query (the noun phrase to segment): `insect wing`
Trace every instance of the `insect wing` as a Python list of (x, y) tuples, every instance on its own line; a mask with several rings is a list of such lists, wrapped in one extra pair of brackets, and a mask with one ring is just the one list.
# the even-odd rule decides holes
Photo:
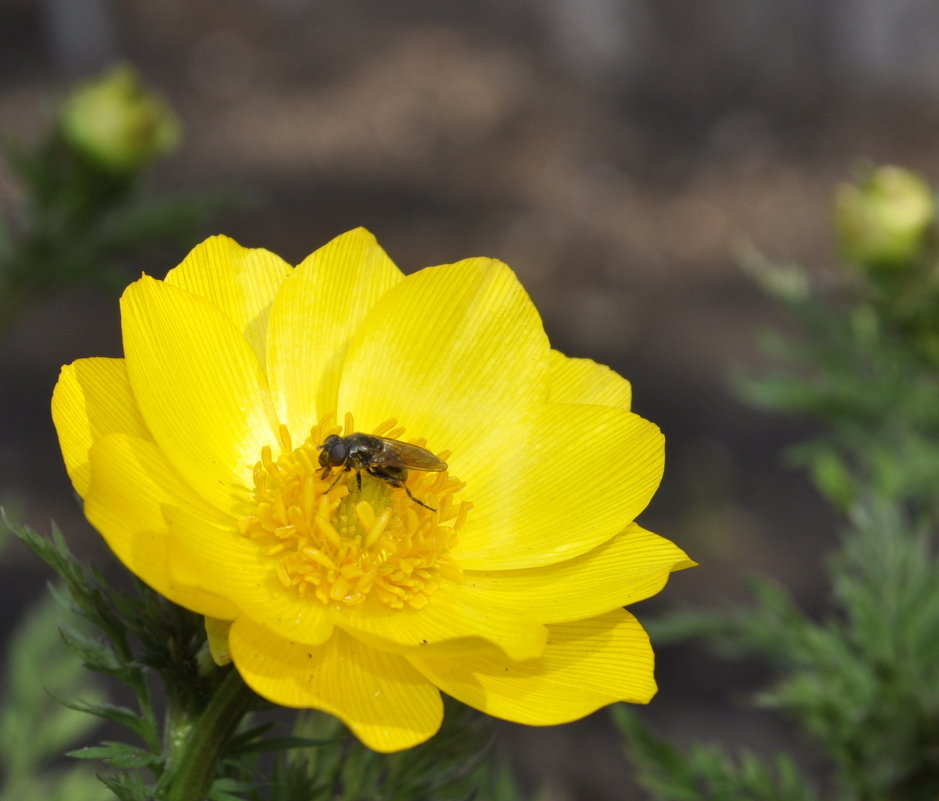
[(375, 437), (382, 442), (382, 450), (371, 457), (370, 463), (375, 466), (402, 467), (422, 471), (440, 472), (446, 469), (447, 465), (431, 452), (423, 448), (396, 440), (382, 437)]

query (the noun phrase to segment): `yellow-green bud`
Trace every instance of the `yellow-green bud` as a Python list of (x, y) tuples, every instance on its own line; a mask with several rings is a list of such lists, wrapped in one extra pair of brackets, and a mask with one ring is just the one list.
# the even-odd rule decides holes
[(62, 109), (61, 128), (64, 138), (73, 148), (104, 169), (119, 173), (136, 171), (154, 159), (174, 149), (180, 138), (179, 124), (170, 107), (157, 95), (144, 89), (134, 70), (126, 66), (119, 66), (104, 76), (78, 87), (66, 100)]
[(907, 170), (885, 165), (874, 170), (858, 184), (846, 184), (839, 187), (835, 195), (835, 216), (840, 248), (845, 260), (862, 266), (877, 268), (896, 268), (912, 263), (924, 243), (924, 239), (935, 213), (935, 201), (927, 184), (917, 175)]

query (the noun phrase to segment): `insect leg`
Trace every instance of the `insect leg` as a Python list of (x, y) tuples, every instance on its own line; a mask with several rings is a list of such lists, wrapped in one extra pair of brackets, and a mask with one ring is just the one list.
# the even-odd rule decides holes
[(340, 471), (329, 487), (324, 494), (327, 494), (334, 488), (345, 473), (349, 472), (350, 468), (346, 467), (346, 468)]
[(403, 489), (411, 500), (429, 510), (436, 512), (438, 510), (426, 504), (415, 497), (405, 483), (408, 474), (406, 468), (385, 465), (380, 467), (368, 466), (366, 469), (369, 474), (385, 482), (393, 487)]
[(437, 512), (438, 510), (428, 505), (414, 496), (406, 485), (400, 484), (401, 488), (403, 488), (406, 493), (411, 500), (425, 508), (433, 512)]

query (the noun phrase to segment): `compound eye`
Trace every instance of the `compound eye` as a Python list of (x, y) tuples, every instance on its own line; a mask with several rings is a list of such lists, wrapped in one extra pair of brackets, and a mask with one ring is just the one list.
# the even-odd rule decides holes
[(329, 457), (330, 461), (335, 465), (343, 464), (345, 462), (347, 455), (347, 450), (344, 443), (340, 440), (330, 445), (328, 449)]
[(321, 451), (319, 457), (319, 461), (320, 465), (327, 468), (337, 466), (344, 464), (347, 454), (347, 450), (342, 439), (335, 435), (330, 435), (320, 447)]

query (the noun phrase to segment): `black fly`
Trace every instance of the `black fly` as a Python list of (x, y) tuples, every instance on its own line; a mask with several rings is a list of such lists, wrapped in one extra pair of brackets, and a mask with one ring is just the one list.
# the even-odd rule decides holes
[(329, 435), (319, 447), (319, 462), (323, 470), (321, 476), (324, 480), (334, 467), (344, 468), (328, 488), (327, 493), (334, 487), (345, 473), (355, 470), (358, 488), (361, 489), (361, 471), (365, 472), (397, 488), (402, 488), (412, 501), (432, 511), (437, 511), (414, 496), (405, 484), (408, 469), (435, 472), (444, 471), (448, 465), (426, 449), (393, 439), (361, 433), (353, 433), (347, 436)]

